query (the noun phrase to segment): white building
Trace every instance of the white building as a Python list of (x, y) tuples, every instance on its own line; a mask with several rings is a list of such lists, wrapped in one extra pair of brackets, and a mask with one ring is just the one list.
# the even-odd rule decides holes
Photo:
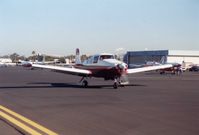
[(5, 63), (12, 63), (12, 60), (9, 58), (0, 58), (0, 62)]
[(190, 51), (174, 50), (170, 50), (168, 51), (167, 62), (173, 62), (180, 63), (180, 64), (184, 62), (186, 63), (199, 64), (199, 51)]

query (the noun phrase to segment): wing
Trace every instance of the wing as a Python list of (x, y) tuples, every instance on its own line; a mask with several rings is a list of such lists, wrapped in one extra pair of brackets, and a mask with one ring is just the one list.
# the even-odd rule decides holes
[(32, 67), (37, 68), (48, 69), (52, 70), (56, 72), (60, 72), (63, 73), (76, 75), (83, 76), (91, 75), (92, 74), (91, 71), (83, 69), (78, 69), (73, 67), (69, 68), (71, 67), (62, 67), (56, 66), (46, 65), (32, 64)]
[(172, 64), (165, 64), (163, 65), (151, 66), (139, 68), (129, 69), (127, 69), (127, 74), (131, 74), (136, 73), (149, 71), (162, 69), (174, 67), (173, 66)]

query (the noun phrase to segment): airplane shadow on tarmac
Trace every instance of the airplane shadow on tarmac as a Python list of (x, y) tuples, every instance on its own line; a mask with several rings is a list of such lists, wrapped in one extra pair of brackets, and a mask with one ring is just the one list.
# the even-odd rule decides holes
[[(87, 89), (98, 88), (109, 88), (113, 89), (113, 85), (90, 85), (86, 87), (81, 86), (81, 85), (69, 83), (58, 83), (42, 82), (35, 82), (33, 83), (28, 83), (27, 85), (19, 86), (3, 86), (1, 87), (0, 85), (0, 89), (9, 89), (24, 88), (83, 88)], [(140, 86), (144, 87), (147, 85), (133, 84), (128, 84), (124, 86), (118, 86), (121, 87), (125, 87), (136, 86)]]

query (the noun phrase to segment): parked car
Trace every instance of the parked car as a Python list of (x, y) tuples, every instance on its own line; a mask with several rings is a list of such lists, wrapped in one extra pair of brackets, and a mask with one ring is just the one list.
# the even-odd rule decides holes
[(193, 66), (188, 70), (194, 72), (198, 72), (199, 70), (199, 66)]

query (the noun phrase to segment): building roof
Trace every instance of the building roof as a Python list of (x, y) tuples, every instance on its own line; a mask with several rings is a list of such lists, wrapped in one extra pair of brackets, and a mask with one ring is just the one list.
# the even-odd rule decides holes
[(169, 50), (168, 53), (168, 55), (177, 56), (199, 56), (199, 51), (189, 50)]
[(146, 50), (148, 51), (128, 51), (127, 54), (129, 56), (144, 56), (142, 55), (147, 56), (168, 56), (166, 55), (173, 56), (190, 56), (199, 57), (199, 51), (189, 50), (148, 50), (150, 51)]
[(144, 56), (142, 55), (148, 56), (152, 56), (150, 55), (157, 56), (164, 56), (168, 55), (168, 50), (152, 50), (148, 51), (149, 50), (145, 51), (129, 51), (128, 50), (127, 55), (134, 56)]

